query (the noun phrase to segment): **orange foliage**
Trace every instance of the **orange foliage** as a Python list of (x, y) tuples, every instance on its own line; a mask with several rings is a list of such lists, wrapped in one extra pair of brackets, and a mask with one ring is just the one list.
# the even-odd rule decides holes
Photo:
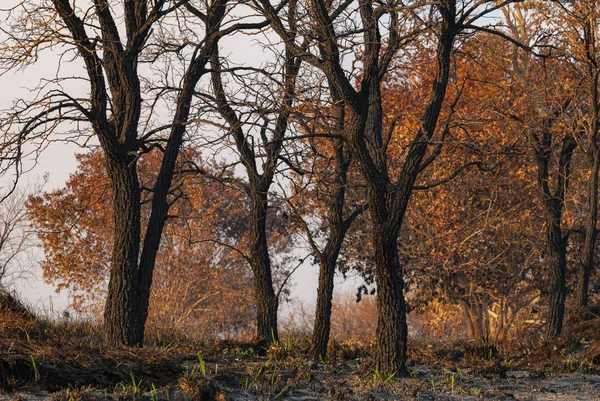
[[(246, 198), (238, 191), (220, 183), (194, 176), (180, 179), (170, 198), (173, 203), (157, 260), (149, 314), (149, 324), (163, 328), (191, 330), (201, 335), (229, 337), (248, 330), (253, 326), (253, 294), (250, 273), (243, 259), (234, 247), (244, 250)], [(80, 169), (72, 175), (64, 188), (30, 198), (28, 205), (34, 226), (37, 230), (47, 257), (42, 264), (45, 280), (60, 289), (70, 289), (73, 309), (84, 312), (96, 312), (100, 310), (108, 279), (112, 239), (111, 187), (106, 176), (101, 152), (93, 152), (78, 156)], [(159, 158), (154, 152), (140, 161), (140, 180), (144, 183), (151, 182), (160, 162)], [(143, 207), (143, 220), (148, 218), (148, 207)], [(147, 191), (143, 201), (146, 205), (152, 194)]]

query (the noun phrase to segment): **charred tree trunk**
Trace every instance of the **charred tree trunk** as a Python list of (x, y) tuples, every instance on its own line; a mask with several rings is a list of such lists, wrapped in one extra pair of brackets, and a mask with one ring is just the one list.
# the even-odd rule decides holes
[[(347, 232), (354, 220), (365, 210), (367, 206), (360, 206), (344, 220), (344, 206), (346, 197), (347, 173), (351, 163), (351, 155), (345, 143), (341, 138), (333, 141), (335, 153), (335, 167), (333, 189), (329, 202), (327, 218), (329, 235), (324, 250), (320, 252), (307, 225), (304, 226), (311, 246), (319, 261), (319, 275), (315, 316), (310, 354), (314, 362), (320, 362), (326, 357), (328, 341), (330, 337), (332, 305), (335, 272), (338, 257)], [(341, 134), (344, 130), (345, 122), (345, 106), (335, 88), (331, 85), (332, 98), (338, 110), (337, 133)]]
[(139, 346), (143, 345), (144, 327), (136, 316), (139, 299), (139, 275), (138, 256), (140, 241), (140, 187), (134, 158), (130, 156), (116, 155), (112, 158), (109, 154), (107, 161), (107, 165), (113, 193), (114, 221), (114, 236), (109, 285), (104, 316), (104, 329), (107, 342), (112, 345), (135, 345)]
[(147, 319), (153, 276), (157, 255), (170, 206), (168, 199), (171, 188), (171, 184), (175, 175), (177, 162), (183, 142), (185, 130), (184, 122), (188, 120), (195, 89), (197, 83), (208, 71), (206, 67), (212, 54), (216, 51), (218, 44), (220, 27), (228, 0), (216, 0), (209, 7), (205, 21), (206, 25), (205, 34), (206, 39), (204, 45), (191, 61), (183, 79), (183, 84), (177, 102), (174, 119), (175, 124), (171, 130), (161, 163), (161, 167), (153, 189), (153, 196), (151, 206), (151, 211), (147, 226), (140, 258), (139, 271), (139, 303), (136, 315), (138, 320), (137, 325), (144, 327)]
[(388, 139), (382, 136), (383, 120), (380, 86), (390, 64), (402, 43), (399, 34), (401, 22), (397, 11), (389, 12), (390, 34), (384, 47), (381, 42), (380, 21), (381, 16), (374, 2), (364, 1), (359, 2), (359, 12), (362, 23), (363, 39), (363, 67), (359, 91), (355, 89), (354, 82), (350, 82), (341, 64), (340, 48), (334, 22), (337, 17), (330, 13), (331, 7), (322, 0), (311, 0), (309, 4), (322, 55), (317, 58), (309, 55), (289, 38), (294, 38), (278, 18), (278, 12), (268, 0), (261, 0), (260, 3), (273, 28), (286, 43), (286, 47), (300, 57), (308, 57), (311, 63), (321, 69), (338, 92), (348, 110), (346, 136), (366, 182), (372, 221), (372, 241), (375, 253), (378, 297), (378, 319), (376, 365), (382, 375), (406, 375), (406, 348), (407, 332), (405, 300), (403, 294), (403, 273), (399, 261), (397, 242), (406, 209), (419, 174), (429, 163), (422, 164), (430, 142), (433, 138), (445, 96), (448, 83), (452, 49), (455, 36), (461, 30), (468, 15), (464, 15), (457, 24), (456, 0), (440, 0), (434, 6), (440, 14), (436, 63), (437, 69), (430, 96), (423, 116), (422, 123), (415, 135), (396, 183), (392, 183), (387, 163), (387, 151)]
[[(210, 60), (212, 69), (211, 73), (215, 102), (219, 113), (228, 125), (236, 147), (240, 155), (240, 159), (248, 175), (248, 183), (241, 185), (250, 199), (251, 206), (248, 219), (249, 253), (247, 260), (251, 266), (254, 276), (254, 286), (257, 308), (257, 338), (264, 347), (274, 341), (278, 341), (277, 319), (278, 299), (273, 287), (272, 273), (267, 240), (266, 223), (268, 207), (268, 192), (275, 176), (291, 112), (292, 105), (296, 97), (296, 80), (302, 60), (289, 51), (285, 51), (284, 62), (283, 97), (280, 104), (273, 130), (273, 134), (270, 140), (266, 140), (266, 126), (262, 134), (264, 156), (257, 155), (253, 138), (244, 131), (244, 123), (233, 108), (225, 94), (218, 49), (214, 50)], [(261, 173), (257, 161), (264, 157)]]
[(588, 152), (592, 165), (592, 169), (588, 184), (588, 196), (587, 213), (585, 223), (585, 236), (578, 278), (576, 300), (579, 307), (587, 307), (588, 301), (589, 281), (594, 268), (594, 254), (597, 236), (598, 194), (598, 184), (600, 165), (600, 147), (598, 143), (600, 110), (598, 87), (600, 72), (597, 61), (596, 38), (596, 23), (597, 15), (590, 14), (584, 26), (584, 43), (587, 62), (587, 68), (589, 87), (590, 113), (587, 137), (588, 141)]
[[(154, 265), (169, 207), (168, 196), (196, 84), (206, 72), (204, 68), (220, 37), (219, 30), (227, 0), (216, 0), (207, 7), (206, 14), (199, 12), (185, 1), (165, 11), (165, 2), (158, 2), (149, 10), (146, 0), (125, 1), (123, 7), (124, 30), (120, 28), (106, 2), (96, 1), (93, 9), (96, 15), (101, 38), (90, 38), (86, 32), (87, 26), (67, 0), (52, 0), (55, 10), (68, 28), (80, 56), (84, 61), (90, 84), (90, 109), (84, 112), (99, 139), (106, 157), (108, 173), (112, 185), (115, 230), (110, 278), (105, 314), (104, 330), (107, 341), (112, 345), (142, 346)], [(182, 80), (183, 85), (177, 92), (176, 110), (169, 138), (166, 144), (161, 169), (153, 189), (152, 208), (144, 240), (144, 247), (140, 250), (141, 238), (140, 204), (141, 190), (136, 170), (138, 158), (156, 145), (158, 140), (164, 147), (164, 140), (149, 133), (142, 135), (138, 132), (143, 100), (138, 69), (139, 57), (146, 48), (146, 42), (154, 24), (184, 5), (206, 24), (205, 40), (196, 47)], [(102, 52), (97, 51), (101, 42)]]
[(254, 276), (254, 286), (257, 310), (257, 332), (258, 338), (263, 346), (266, 347), (273, 341), (278, 341), (277, 315), (278, 309), (278, 300), (273, 288), (272, 273), (267, 241), (266, 227), (267, 209), (268, 202), (266, 190), (263, 187), (264, 191), (254, 192), (251, 197), (251, 208), (249, 218), (249, 224), (250, 262)]
[[(443, 17), (441, 24), (436, 60), (437, 68), (432, 90), (423, 118), (423, 123), (410, 147), (396, 184), (390, 185), (385, 156), (381, 164), (377, 155), (373, 158), (381, 167), (377, 170), (384, 173), (383, 175), (364, 169), (368, 165), (361, 161), (369, 189), (369, 200), (373, 229), (373, 244), (375, 256), (378, 298), (378, 316), (376, 365), (382, 374), (387, 375), (394, 373), (401, 375), (407, 375), (406, 362), (407, 338), (406, 307), (403, 292), (403, 270), (399, 261), (397, 243), (399, 234), (416, 181), (423, 168), (423, 160), (429, 146), (428, 142), (433, 138), (446, 93), (449, 78), (451, 53), (456, 32), (455, 19), (457, 5), (451, 0), (440, 3), (440, 11)], [(369, 115), (367, 119), (367, 127), (375, 132), (381, 131), (381, 118), (375, 123), (373, 111), (372, 104), (377, 104), (371, 91), (369, 98)], [(376, 134), (372, 140), (377, 143), (378, 139)]]
[(400, 376), (406, 376), (408, 372), (406, 367), (407, 337), (406, 306), (403, 291), (404, 281), (397, 248), (398, 234), (386, 224), (374, 224), (373, 231), (373, 241), (377, 281), (377, 293), (378, 321), (376, 332), (377, 343), (376, 360), (376, 365), (381, 372), (386, 375), (394, 373)]
[(591, 174), (588, 184), (588, 209), (585, 224), (585, 235), (580, 268), (579, 268), (576, 298), (577, 306), (584, 307), (588, 305), (588, 296), (590, 278), (595, 265), (594, 260), (594, 254), (598, 230), (597, 229), (598, 195), (598, 182), (600, 166), (600, 154), (597, 150), (593, 155), (593, 165)]
[[(566, 292), (566, 238), (563, 234), (561, 226), (565, 197), (569, 181), (571, 159), (577, 144), (573, 135), (567, 134), (563, 137), (561, 150), (556, 171), (556, 188), (551, 192), (549, 181), (552, 141), (552, 136), (550, 129), (554, 121), (554, 116), (545, 121), (543, 131), (539, 138), (532, 136), (536, 141), (535, 150), (538, 172), (538, 183), (542, 195), (545, 214), (547, 259), (550, 270), (550, 287), (549, 302), (550, 310), (548, 319), (547, 338), (555, 338), (559, 336), (562, 330), (565, 306)], [(558, 115), (559, 110), (553, 114)]]
[(320, 264), (315, 316), (310, 353), (311, 358), (316, 362), (322, 361), (327, 356), (327, 348), (330, 335), (331, 325), (332, 301), (334, 285), (334, 281), (337, 259), (337, 255), (330, 254), (329, 257), (324, 257)]
[[(346, 233), (354, 220), (367, 208), (362, 206), (353, 211), (351, 215), (344, 220), (343, 215), (343, 210), (346, 188), (346, 174), (349, 164), (342, 154), (338, 154), (338, 162), (335, 187), (333, 197), (334, 201), (329, 209), (329, 237), (325, 248), (322, 253), (319, 253), (314, 242), (311, 244), (319, 260), (320, 268), (317, 295), (317, 301), (310, 354), (315, 362), (321, 361), (327, 355), (327, 347), (330, 335), (333, 291), (334, 287), (334, 280), (337, 261)], [(343, 144), (340, 143), (337, 152), (344, 153)]]
[(566, 242), (562, 235), (560, 224), (560, 215), (557, 215), (558, 210), (551, 216), (547, 217), (547, 233), (548, 261), (551, 269), (550, 310), (547, 332), (547, 338), (555, 338), (559, 336), (562, 330), (563, 320), (565, 308), (566, 290), (565, 276), (566, 274)]

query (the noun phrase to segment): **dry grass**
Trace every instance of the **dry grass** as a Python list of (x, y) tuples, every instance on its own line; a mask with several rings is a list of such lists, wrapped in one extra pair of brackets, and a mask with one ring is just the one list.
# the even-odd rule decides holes
[[(508, 371), (523, 370), (534, 372), (533, 377), (542, 377), (550, 372), (573, 372), (600, 373), (600, 320), (593, 316), (581, 317), (568, 323), (565, 336), (560, 343), (550, 345), (516, 344), (501, 347), (465, 342), (426, 344), (412, 340), (409, 346), (409, 366), (414, 378), (398, 380), (394, 377), (382, 377), (371, 362), (375, 344), (356, 340), (334, 340), (329, 345), (329, 357), (320, 364), (314, 364), (307, 356), (309, 340), (302, 336), (284, 335), (281, 341), (264, 351), (252, 342), (200, 340), (176, 333), (149, 332), (146, 347), (141, 349), (103, 347), (99, 327), (85, 322), (63, 321), (58, 322), (38, 317), (11, 295), (3, 293), (0, 299), (0, 387), (19, 400), (19, 392), (30, 394), (41, 391), (51, 393), (54, 400), (174, 400), (285, 399), (292, 398), (348, 400), (361, 399), (424, 399), (430, 394), (457, 394), (477, 396), (481, 390), (480, 381), (486, 379), (494, 381), (504, 379)], [(491, 392), (488, 399), (495, 399)]]

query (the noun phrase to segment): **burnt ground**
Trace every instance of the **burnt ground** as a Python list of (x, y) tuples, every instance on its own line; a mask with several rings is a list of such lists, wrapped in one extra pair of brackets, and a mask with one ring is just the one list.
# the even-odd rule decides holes
[(301, 336), (285, 336), (282, 341), (265, 350), (252, 343), (225, 341), (203, 341), (176, 334), (149, 333), (146, 347), (142, 349), (111, 349), (103, 346), (98, 326), (78, 322), (55, 322), (37, 317), (15, 303), (8, 309), (0, 298), (0, 399), (27, 400), (321, 400), (600, 400), (600, 318), (594, 315), (571, 322), (563, 338), (551, 344), (537, 343), (512, 344), (503, 348), (465, 342), (429, 344), (412, 341), (409, 348), (409, 378), (382, 377), (371, 363), (374, 344), (351, 340), (332, 342), (328, 360), (315, 364), (306, 357), (308, 339)]

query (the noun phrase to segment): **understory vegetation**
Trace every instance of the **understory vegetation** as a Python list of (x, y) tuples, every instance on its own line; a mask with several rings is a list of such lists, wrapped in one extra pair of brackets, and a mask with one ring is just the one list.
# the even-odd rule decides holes
[(585, 378), (600, 374), (600, 319), (597, 309), (572, 317), (566, 322), (564, 338), (552, 343), (526, 338), (516, 339), (498, 346), (464, 340), (428, 341), (422, 336), (411, 336), (408, 357), (409, 378), (400, 381), (379, 372), (374, 362), (375, 343), (371, 340), (350, 336), (336, 335), (329, 344), (326, 359), (316, 364), (310, 357), (310, 336), (289, 332), (282, 333), (281, 339), (265, 349), (255, 340), (218, 340), (192, 336), (173, 331), (165, 332), (149, 329), (145, 348), (115, 348), (104, 345), (101, 328), (95, 323), (37, 316), (10, 294), (3, 293), (0, 299), (0, 394), (15, 400), (268, 400), (285, 399), (382, 400), (473, 399), (502, 400), (521, 386), (523, 394), (530, 392), (564, 394), (570, 399), (566, 389), (545, 384), (550, 380), (575, 374), (574, 388), (579, 399), (597, 399), (598, 383)]

